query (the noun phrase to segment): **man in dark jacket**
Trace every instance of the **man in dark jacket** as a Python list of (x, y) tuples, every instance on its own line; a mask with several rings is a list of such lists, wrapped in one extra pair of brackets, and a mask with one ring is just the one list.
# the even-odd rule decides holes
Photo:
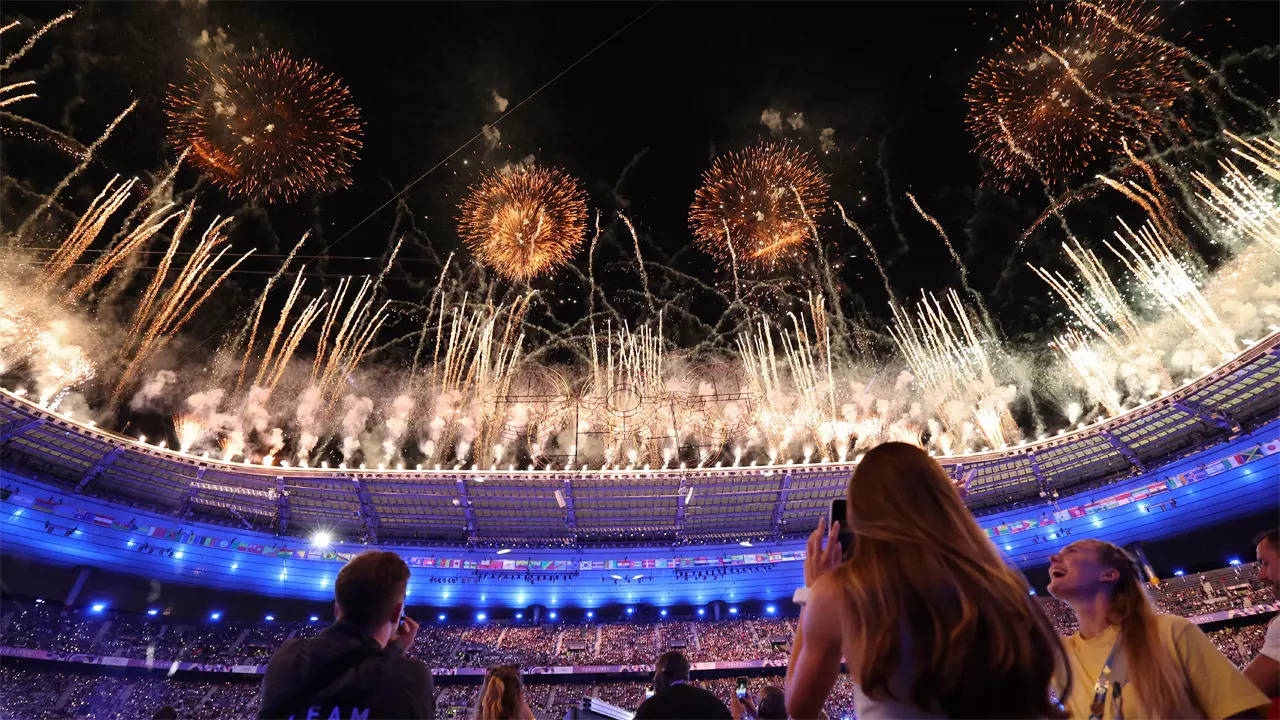
[(335, 613), (338, 621), (313, 639), (292, 639), (281, 646), (272, 657), (263, 680), (260, 718), (299, 720), (375, 720), (379, 718), (421, 719), (434, 717), (434, 692), (430, 669), (420, 661), (404, 657), (404, 653), (413, 643), (419, 624), (402, 614), (410, 570), (402, 559), (392, 552), (368, 551), (355, 557), (342, 568), (335, 584)]
[(671, 651), (660, 656), (655, 666), (654, 680), (655, 694), (641, 704), (636, 713), (635, 720), (656, 720), (660, 719), (689, 720), (731, 720), (730, 710), (714, 694), (704, 689), (688, 684), (690, 676), (690, 663), (684, 655), (677, 651)]

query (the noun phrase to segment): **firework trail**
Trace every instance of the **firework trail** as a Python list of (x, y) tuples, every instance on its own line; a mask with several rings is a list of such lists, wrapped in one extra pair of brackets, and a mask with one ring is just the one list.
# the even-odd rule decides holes
[[(1203, 188), (1200, 198), (1229, 228), (1233, 228), (1259, 244), (1280, 253), (1280, 204), (1276, 200), (1275, 186), (1263, 186), (1261, 179), (1249, 177), (1230, 160), (1225, 159), (1218, 162), (1225, 178), (1217, 184), (1201, 173), (1194, 173), (1193, 177)], [(1272, 181), (1280, 182), (1280, 142), (1270, 138), (1245, 140), (1230, 134), (1236, 145), (1231, 151)]]
[(311, 231), (306, 231), (287, 255), (277, 271), (267, 281), (250, 317), (247, 327), (242, 329), (233, 342), (234, 346), (239, 347), (247, 329), (248, 338), (241, 360), (235, 386), (235, 392), (239, 391), (243, 384), (244, 375), (254, 346), (258, 327), (267, 298), (273, 286), (283, 275), (300, 249), (309, 237)]
[(1108, 274), (1094, 253), (1082, 247), (1073, 237), (1068, 243), (1064, 243), (1063, 250), (1075, 268), (1083, 286), (1078, 286), (1061, 274), (1027, 264), (1063, 300), (1078, 321), (1119, 353), (1126, 347), (1139, 342), (1140, 336), (1135, 317)]
[[(75, 11), (68, 11), (56, 17), (47, 23), (30, 36), (27, 40), (18, 50), (6, 57), (0, 67), (0, 72), (8, 70), (16, 61), (20, 59), (35, 46), (36, 42), (46, 33), (61, 23), (75, 16)], [(0, 29), (0, 34), (16, 26), (18, 22), (14, 21)]]
[(1194, 331), (1223, 357), (1233, 356), (1237, 349), (1233, 332), (1222, 324), (1213, 308), (1201, 291), (1191, 272), (1179, 258), (1152, 224), (1145, 225), (1136, 232), (1120, 220), (1123, 230), (1114, 233), (1120, 248), (1108, 242), (1103, 242), (1137, 279), (1151, 296)]
[(101, 232), (110, 217), (125, 203), (136, 182), (131, 180), (116, 186), (119, 176), (115, 176), (103, 189), (80, 217), (76, 224), (45, 265), (41, 280), (42, 289), (48, 290), (53, 284), (61, 280), (64, 275), (81, 256), (85, 250)]
[(139, 101), (135, 100), (110, 123), (103, 132), (85, 151), (81, 163), (62, 179), (48, 195), (40, 206), (27, 217), (15, 232), (15, 236), (20, 239), (26, 238), (31, 226), (56, 202), (59, 195), (63, 192), (73, 179), (86, 169), (93, 159), (95, 152), (110, 136), (121, 122), (135, 109)]
[(619, 212), (618, 216), (625, 224), (632, 237), (637, 260), (638, 271), (642, 280), (643, 287), (645, 295), (651, 314), (657, 314), (650, 290), (648, 275), (645, 269), (637, 234), (632, 223), (623, 213)]
[(84, 296), (122, 261), (131, 255), (142, 245), (163, 229), (170, 221), (182, 215), (181, 211), (171, 212), (173, 204), (166, 204), (155, 211), (127, 233), (122, 240), (100, 255), (87, 272), (64, 296), (64, 302), (72, 303)]
[(418, 343), (415, 351), (410, 373), (411, 376), (417, 376), (420, 359), (436, 302), (441, 297), (441, 291), (454, 255), (450, 253), (443, 266), (437, 283), (424, 313), (424, 322), (418, 337)]
[[(34, 92), (28, 92), (6, 97), (0, 97), (0, 107), (4, 107), (24, 100), (38, 97), (38, 94)], [(0, 87), (0, 96), (26, 88), (34, 88), (36, 81), (32, 80), (28, 80)]]
[(988, 329), (994, 332), (995, 326), (980, 296), (969, 284), (967, 268), (955, 249), (941, 225), (935, 218), (923, 210), (913, 195), (908, 192), (906, 196), (919, 214), (934, 227), (939, 236), (943, 241), (959, 271), (962, 288), (973, 298), (984, 323)]
[(839, 212), (844, 223), (855, 231), (867, 249), (873, 261), (882, 280), (888, 302), (896, 302), (896, 296), (893, 291), (885, 270), (882, 264), (878, 253), (865, 233), (856, 223), (849, 218), (841, 204), (838, 201), (834, 203)]
[(1108, 363), (1102, 354), (1094, 350), (1090, 345), (1087, 338), (1077, 331), (1071, 330), (1054, 338), (1050, 345), (1059, 351), (1081, 381), (1088, 396), (1111, 414), (1119, 413), (1123, 408), (1121, 399), (1116, 387), (1114, 368), (1108, 367)]

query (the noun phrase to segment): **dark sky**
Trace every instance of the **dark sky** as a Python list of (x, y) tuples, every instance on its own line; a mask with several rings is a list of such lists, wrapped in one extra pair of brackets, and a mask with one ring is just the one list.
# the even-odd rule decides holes
[[(480, 140), (415, 186), (405, 197), (429, 243), (440, 256), (456, 248), (453, 206), (478, 169), (530, 155), (581, 176), (608, 224), (621, 206), (642, 229), (642, 252), (700, 277), (722, 282), (721, 272), (688, 247), (687, 209), (700, 175), (714, 154), (744, 146), (769, 133), (759, 121), (765, 107), (805, 114), (807, 128), (784, 135), (815, 151), (819, 128), (833, 127), (838, 148), (822, 161), (832, 177), (832, 196), (848, 206), (886, 258), (896, 290), (903, 295), (953, 286), (958, 275), (938, 237), (907, 205), (902, 193), (912, 191), (943, 223), (1008, 333), (1035, 332), (1054, 308), (1021, 261), (1054, 259), (1059, 240), (1049, 231), (1015, 254), (1015, 238), (1046, 205), (1038, 191), (1011, 196), (978, 188), (981, 170), (964, 123), (966, 85), (982, 58), (1003, 46), (1004, 33), (1028, 7), (1020, 3), (784, 3), (585, 3), (299, 3), (123, 4), (86, 5), (71, 26), (57, 29), (17, 68), (40, 80), (41, 99), (23, 107), (24, 113), (87, 141), (132, 97), (142, 103), (90, 175), (101, 183), (111, 169), (129, 173), (150, 169), (170, 153), (163, 145), (162, 97), (167, 83), (180, 79), (193, 36), (220, 27), (237, 47), (280, 48), (313, 59), (346, 81), (367, 120), (365, 146), (349, 189), (244, 216), (234, 242), (280, 253), (308, 226), (319, 232), (304, 254), (324, 248), (495, 117), (493, 91), (516, 103), (643, 12), (649, 12), (501, 122), (502, 146), (489, 151)], [(1280, 43), (1280, 5), (1261, 3), (1164, 3), (1165, 34), (1216, 64), (1237, 52)], [(381, 255), (395, 215), (388, 208), (332, 247), (331, 255)], [(849, 295), (861, 294), (872, 317), (884, 317), (885, 296), (864, 253), (848, 259), (842, 278)], [(410, 246), (392, 291), (410, 297), (435, 281), (431, 254)], [(603, 281), (635, 285), (624, 264), (635, 259), (610, 235), (596, 260)], [(829, 215), (823, 233), (836, 257), (858, 251), (857, 239)], [(1275, 96), (1275, 54), (1245, 62), (1247, 77)], [(549, 298), (581, 298), (582, 288), (565, 276), (533, 283)], [(332, 259), (312, 262), (312, 270), (333, 273), (374, 272), (377, 263)], [(6, 3), (3, 17), (51, 18), (63, 5)], [(1114, 208), (1105, 203), (1081, 222), (1104, 233)], [(206, 188), (200, 202), (213, 211), (236, 211), (215, 188)], [(889, 202), (897, 205), (898, 234)]]

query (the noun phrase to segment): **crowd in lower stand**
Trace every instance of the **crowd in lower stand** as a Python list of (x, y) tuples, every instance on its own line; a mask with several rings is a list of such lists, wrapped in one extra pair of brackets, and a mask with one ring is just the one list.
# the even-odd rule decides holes
[[(511, 662), (525, 667), (559, 665), (650, 665), (656, 656), (671, 648), (680, 649), (694, 662), (769, 660), (785, 663), (794, 631), (794, 620), (779, 618), (711, 620), (675, 620), (659, 622), (605, 623), (438, 625), (418, 634), (410, 653), (436, 667), (486, 667)], [(196, 622), (105, 611), (100, 614), (40, 604), (6, 602), (0, 617), (0, 646), (80, 654), (241, 665), (262, 665), (286, 638), (314, 636), (324, 627), (320, 622)], [(172, 705), (183, 718), (248, 717), (256, 712), (258, 683), (243, 676), (223, 682), (137, 674), (102, 674), (92, 665), (67, 663), (67, 671), (45, 670), (7, 661), (0, 669), (0, 718), (148, 718), (159, 706)], [(1258, 581), (1252, 564), (1174, 579), (1151, 589), (1163, 609), (1186, 617), (1274, 602), (1274, 592)], [(643, 699), (646, 682), (546, 683), (527, 675), (526, 699), (538, 717), (559, 718), (583, 697), (596, 697), (624, 708), (635, 708)], [(1266, 614), (1254, 623), (1216, 628), (1207, 634), (1220, 651), (1239, 667), (1255, 656), (1264, 639)], [(451, 717), (474, 702), (475, 685), (437, 684), (436, 717)], [(843, 675), (825, 707), (831, 719), (853, 716), (852, 686)], [(1064, 602), (1040, 597), (1049, 618), (1063, 635), (1075, 631), (1075, 616)], [(727, 703), (733, 690), (732, 678), (700, 682)]]

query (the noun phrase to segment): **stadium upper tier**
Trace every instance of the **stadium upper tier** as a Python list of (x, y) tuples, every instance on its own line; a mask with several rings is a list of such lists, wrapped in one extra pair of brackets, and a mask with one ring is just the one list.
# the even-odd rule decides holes
[[(841, 495), (855, 463), (667, 469), (481, 470), (318, 469), (225, 462), (168, 449), (97, 428), (5, 391), (0, 393), (0, 442), (5, 470), (78, 493), (183, 519), (254, 529), (280, 535), (307, 536), (322, 527), (337, 537), (383, 543), (511, 545), (561, 547), (615, 541), (717, 543), (776, 538), (809, 531), (832, 498)], [(968, 505), (977, 514), (991, 513), (1138, 475), (1276, 419), (1280, 401), (1280, 333), (1273, 333), (1211, 372), (1141, 406), (1045, 440), (1005, 449), (938, 459), (955, 481), (966, 488)]]

